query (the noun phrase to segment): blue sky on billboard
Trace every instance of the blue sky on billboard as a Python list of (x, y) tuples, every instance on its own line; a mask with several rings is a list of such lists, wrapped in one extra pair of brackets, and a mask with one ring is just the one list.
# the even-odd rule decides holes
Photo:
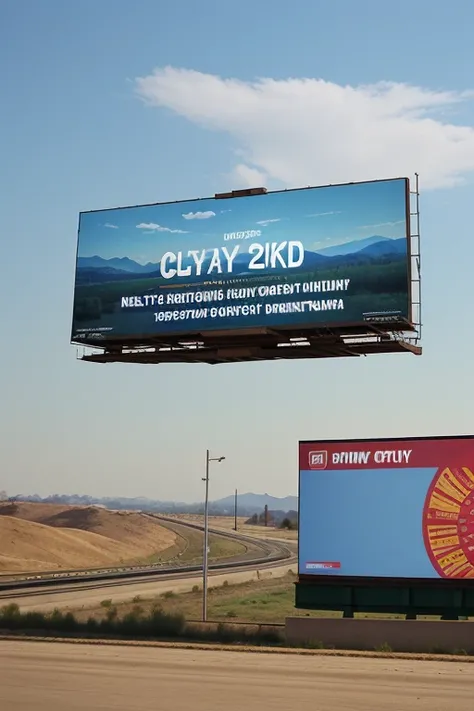
[(241, 245), (241, 251), (247, 251), (252, 241), (298, 239), (304, 243), (305, 248), (316, 252), (376, 235), (394, 239), (406, 236), (405, 185), (403, 181), (387, 181), (349, 186), (322, 187), (310, 190), (296, 190), (228, 200), (214, 199), (109, 210), (82, 213), (78, 257), (99, 256), (103, 258), (128, 257), (142, 264), (159, 261), (165, 252), (172, 248), (186, 251), (192, 249), (211, 249), (227, 242), (225, 236), (237, 232), (252, 232), (252, 237)]
[[(10, 491), (117, 493), (194, 500), (203, 496), (199, 472), (205, 448), (227, 456), (212, 484), (212, 496), (226, 495), (236, 487), (284, 495), (297, 490), (296, 442), (305, 438), (421, 435), (471, 431), (472, 417), (468, 387), (472, 379), (471, 268), (474, 257), (471, 214), (474, 195), (474, 111), (472, 74), (474, 6), (461, 0), (400, 0), (396, 4), (365, 0), (330, 3), (319, 0), (240, 0), (238, 14), (232, 4), (189, 0), (167, 5), (165, 14), (157, 0), (84, 0), (78, 2), (19, 0), (2, 4), (0, 67), (2, 78), (2, 229), (1, 329), (0, 388), (6, 406), (0, 414), (1, 487)], [(265, 186), (268, 190), (404, 176), (418, 172), (422, 183), (423, 357), (397, 356), (291, 363), (247, 364), (226, 367), (95, 367), (76, 362), (69, 340), (79, 211), (122, 205), (136, 205), (201, 197), (241, 187)], [(203, 233), (219, 217), (171, 221), (148, 217), (136, 234), (136, 258), (146, 257), (145, 240), (158, 234), (180, 238), (187, 234), (160, 233), (157, 226)], [(120, 241), (120, 225), (104, 212), (104, 235)], [(343, 215), (313, 218), (329, 231)], [(382, 216), (358, 223), (357, 227), (393, 220)], [(282, 218), (278, 211), (259, 214), (259, 221)], [(280, 229), (280, 223), (269, 223), (265, 229)], [(210, 210), (191, 206), (187, 212)]]

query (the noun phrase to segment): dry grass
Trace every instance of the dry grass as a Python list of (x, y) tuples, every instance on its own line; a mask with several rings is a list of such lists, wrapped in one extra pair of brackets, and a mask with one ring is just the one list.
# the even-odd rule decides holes
[[(314, 617), (341, 618), (343, 613), (334, 611), (311, 611), (295, 609), (294, 604), (295, 595), (294, 586), (296, 579), (295, 573), (291, 571), (283, 577), (249, 581), (233, 585), (223, 585), (219, 587), (211, 587), (208, 592), (208, 621), (235, 623), (264, 624), (273, 625), (284, 624), (286, 617)], [(182, 614), (187, 621), (200, 621), (202, 606), (202, 584), (196, 584), (194, 591), (180, 594), (169, 591), (149, 599), (137, 597), (131, 601), (114, 604), (114, 600), (104, 600), (101, 606), (94, 608), (71, 609), (78, 620), (85, 621), (91, 617), (98, 620), (104, 619), (111, 608), (116, 609), (118, 618), (137, 610), (146, 615), (158, 605), (165, 614)], [(357, 618), (376, 619), (404, 619), (404, 615), (360, 613), (355, 615)], [(440, 619), (433, 616), (426, 616), (419, 619)]]
[[(202, 560), (203, 533), (179, 526), (166, 525), (151, 516), (137, 512), (113, 511), (92, 506), (69, 506), (24, 502), (0, 503), (0, 572), (4, 573), (83, 569), (90, 567), (148, 564), (177, 560), (184, 564)], [(214, 561), (244, 554), (248, 547), (238, 542), (210, 535), (210, 557)]]
[[(255, 537), (273, 538), (297, 541), (297, 530), (289, 531), (269, 526), (268, 527), (246, 524), (248, 517), (237, 517), (237, 524), (238, 533)], [(234, 529), (234, 516), (209, 516), (209, 527), (216, 529), (220, 529), (228, 531)], [(197, 514), (168, 514), (166, 515), (177, 519), (203, 525), (205, 516)]]
[[(208, 619), (214, 621), (240, 622), (276, 624), (284, 623), (286, 616), (304, 615), (306, 611), (295, 611), (294, 606), (294, 583), (297, 577), (291, 572), (284, 577), (243, 583), (210, 588), (208, 594)], [(202, 606), (202, 586), (197, 583), (193, 592), (177, 594), (170, 591), (149, 599), (138, 597), (131, 601), (114, 605), (113, 600), (105, 600), (100, 607), (89, 609), (72, 609), (78, 620), (86, 620), (91, 616), (99, 620), (104, 618), (111, 606), (116, 607), (119, 618), (139, 607), (145, 614), (151, 611), (158, 604), (166, 614), (180, 613), (188, 620), (200, 620)], [(331, 616), (338, 616), (338, 613), (330, 613)]]
[[(177, 519), (176, 524), (168, 523), (165, 525), (175, 532), (181, 544), (181, 549), (179, 555), (180, 562), (190, 564), (201, 562), (202, 558), (204, 539), (203, 531), (186, 527), (180, 526)], [(214, 561), (242, 555), (253, 546), (241, 543), (228, 538), (221, 537), (211, 533), (209, 536), (209, 558)]]
[(105, 565), (117, 565), (123, 562), (138, 559), (152, 550), (165, 549), (173, 545), (175, 540), (174, 533), (165, 529), (149, 532), (147, 537), (145, 531), (141, 544), (139, 540), (119, 541), (85, 530), (75, 530), (67, 528), (57, 529), (42, 524), (6, 516), (0, 516), (0, 572), (11, 572), (52, 570), (94, 567)]

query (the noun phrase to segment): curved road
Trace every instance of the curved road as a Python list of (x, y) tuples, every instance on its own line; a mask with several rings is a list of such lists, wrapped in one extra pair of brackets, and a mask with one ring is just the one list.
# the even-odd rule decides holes
[[(111, 599), (116, 603), (129, 600), (136, 596), (151, 597), (171, 590), (178, 593), (189, 591), (202, 580), (202, 570), (196, 565), (191, 572), (184, 567), (152, 566), (124, 569), (91, 572), (89, 581), (86, 571), (80, 573), (44, 574), (44, 580), (15, 581), (11, 578), (2, 585), (0, 576), (0, 606), (15, 602), (23, 611), (51, 611), (57, 608), (77, 609), (97, 606), (105, 598)], [(212, 532), (225, 538), (232, 538), (250, 546), (244, 554), (230, 557), (227, 561), (211, 562), (209, 572), (209, 587), (222, 585), (224, 581), (233, 584), (255, 579), (261, 575), (279, 577), (291, 570), (295, 570), (296, 556), (296, 543), (264, 540), (230, 531), (219, 531), (209, 528)], [(171, 520), (166, 517), (154, 515), (172, 528), (188, 528), (202, 530), (202, 524)]]
[(472, 711), (474, 695), (474, 670), (472, 664), (437, 662), (309, 656), (168, 648), (79, 645), (35, 642), (3, 641), (0, 645), (0, 708), (5, 711), (153, 711), (159, 709), (174, 711), (239, 711), (243, 709), (317, 711), (445, 711), (452, 708), (458, 711)]

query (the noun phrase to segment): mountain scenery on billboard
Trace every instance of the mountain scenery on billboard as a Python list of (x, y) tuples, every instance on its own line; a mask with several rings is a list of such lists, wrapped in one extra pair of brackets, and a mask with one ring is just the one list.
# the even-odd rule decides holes
[(360, 323), (379, 315), (396, 320), (410, 319), (407, 223), (407, 179), (381, 181), (276, 192), (261, 195), (226, 199), (209, 199), (86, 212), (80, 214), (72, 336), (72, 340), (145, 338), (166, 334), (188, 334), (216, 330), (236, 330), (264, 326), (298, 327)]
[(474, 579), (474, 437), (453, 437), (412, 440), (300, 443), (299, 534), (299, 574), (304, 575), (322, 575), (375, 578), (380, 577), (421, 579), (430, 578)]

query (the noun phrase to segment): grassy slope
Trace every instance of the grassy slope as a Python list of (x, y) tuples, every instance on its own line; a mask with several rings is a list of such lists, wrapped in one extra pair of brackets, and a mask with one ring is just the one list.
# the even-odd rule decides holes
[[(49, 571), (59, 569), (83, 569), (89, 567), (113, 566), (177, 561), (187, 564), (202, 561), (203, 533), (182, 527), (165, 525), (157, 519), (137, 512), (118, 512), (92, 507), (78, 507), (49, 504), (17, 503), (13, 505), (0, 503), (0, 573), (35, 571)], [(239, 542), (210, 535), (210, 560), (218, 560), (242, 555), (248, 548)]]
[[(294, 609), (294, 584), (297, 578), (293, 572), (282, 578), (267, 579), (234, 585), (227, 585), (209, 590), (208, 605), (208, 617), (210, 621), (241, 622), (268, 624), (283, 624), (287, 616), (342, 617), (342, 613), (329, 611), (319, 612), (312, 612)], [(138, 606), (146, 613), (150, 611), (158, 604), (165, 613), (181, 613), (188, 620), (200, 620), (202, 605), (202, 589), (197, 584), (195, 592), (179, 594), (168, 592), (151, 599), (136, 598), (128, 603), (119, 603), (116, 607), (119, 618), (128, 613)], [(106, 615), (108, 607), (102, 606), (94, 609), (82, 610), (75, 612), (77, 619), (86, 621), (89, 617), (102, 620)], [(402, 615), (388, 614), (361, 614), (355, 616), (363, 618), (403, 619)], [(426, 617), (422, 619), (438, 619), (434, 617)]]

